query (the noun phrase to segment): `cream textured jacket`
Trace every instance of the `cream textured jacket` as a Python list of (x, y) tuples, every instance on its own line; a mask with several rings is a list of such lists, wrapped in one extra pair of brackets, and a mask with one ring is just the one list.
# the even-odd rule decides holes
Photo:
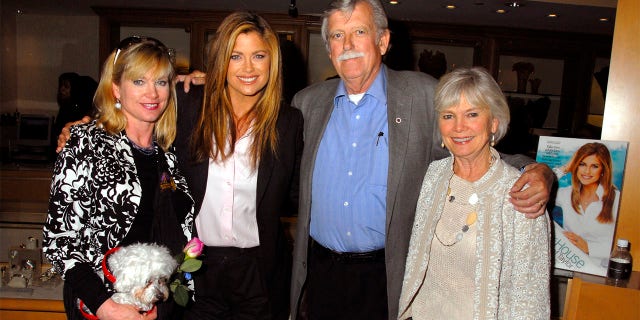
[[(481, 179), (474, 183), (479, 196), (478, 209), (478, 229), (476, 243), (476, 254), (477, 262), (475, 278), (474, 303), (474, 319), (549, 319), (550, 313), (549, 297), (550, 263), (550, 226), (547, 214), (532, 220), (525, 218), (524, 214), (515, 211), (509, 200), (509, 190), (520, 175), (518, 170), (508, 165), (502, 160), (497, 160)], [(399, 305), (399, 320), (420, 316), (412, 314), (412, 303), (418, 291), (430, 289), (421, 287), (429, 264), (429, 252), (434, 235), (435, 228), (442, 212), (450, 179), (453, 174), (453, 156), (445, 159), (432, 162), (424, 178), (417, 205)], [(498, 153), (492, 148), (493, 157), (500, 159)], [(419, 318), (428, 318), (427, 314)]]

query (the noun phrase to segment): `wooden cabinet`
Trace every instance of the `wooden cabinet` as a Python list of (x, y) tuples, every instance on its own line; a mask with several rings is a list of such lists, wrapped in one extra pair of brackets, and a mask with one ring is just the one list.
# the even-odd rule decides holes
[(63, 302), (59, 300), (31, 299), (7, 298), (0, 298), (0, 319), (7, 320), (41, 320), (45, 319), (50, 320), (63, 320), (67, 319), (65, 314)]
[(577, 319), (581, 320), (598, 319), (621, 320), (635, 320), (640, 319), (640, 272), (632, 272), (630, 280), (623, 286), (615, 286), (607, 283), (605, 278), (585, 274), (575, 273), (574, 278), (569, 280), (566, 297), (563, 315), (563, 319), (568, 320), (572, 320)]
[[(66, 319), (63, 300), (63, 281), (57, 277), (45, 283), (36, 280), (34, 285), (24, 288), (12, 288), (7, 286), (6, 279), (4, 279), (2, 290), (0, 290), (0, 319), (5, 320), (51, 320)], [(47, 265), (42, 268), (47, 269), (52, 266)]]

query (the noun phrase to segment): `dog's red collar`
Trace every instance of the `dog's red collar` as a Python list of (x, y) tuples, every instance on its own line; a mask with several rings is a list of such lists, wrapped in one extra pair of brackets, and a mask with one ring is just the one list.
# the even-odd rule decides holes
[(107, 259), (109, 255), (119, 250), (121, 248), (119, 247), (114, 247), (106, 252), (103, 258), (102, 264), (102, 268), (105, 278), (109, 280), (111, 283), (115, 283), (116, 279), (114, 275), (108, 270), (107, 263)]
[(85, 319), (90, 320), (98, 320), (100, 319), (96, 316), (85, 311), (84, 308), (84, 303), (81, 299), (79, 303), (79, 308), (80, 312)]
[[(102, 263), (102, 268), (105, 278), (109, 280), (111, 283), (115, 283), (116, 279), (114, 275), (108, 270), (107, 264), (108, 256), (113, 253), (119, 250), (121, 247), (114, 247), (106, 252), (103, 258)], [(79, 303), (79, 308), (80, 312), (85, 319), (90, 320), (99, 320), (98, 317), (85, 311), (84, 308), (84, 303), (81, 299)]]

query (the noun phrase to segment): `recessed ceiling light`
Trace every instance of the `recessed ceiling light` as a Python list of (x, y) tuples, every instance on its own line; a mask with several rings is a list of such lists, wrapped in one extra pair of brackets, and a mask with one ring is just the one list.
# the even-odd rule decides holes
[(507, 13), (507, 10), (503, 9), (499, 9), (495, 11), (495, 12), (499, 14), (503, 14)]
[(599, 21), (604, 22), (608, 22), (609, 20), (609, 18), (600, 18)]
[(509, 1), (505, 2), (505, 5), (511, 7), (520, 7), (525, 5), (520, 1), (515, 1), (515, 0), (513, 1)]
[(399, 1), (395, 0), (390, 0), (389, 3), (390, 4), (395, 5), (399, 4)]
[(552, 13), (551, 13), (546, 16), (549, 18), (557, 18), (558, 16), (558, 14)]
[(448, 9), (452, 10), (457, 8), (455, 5), (451, 4), (449, 5), (445, 5), (445, 8)]

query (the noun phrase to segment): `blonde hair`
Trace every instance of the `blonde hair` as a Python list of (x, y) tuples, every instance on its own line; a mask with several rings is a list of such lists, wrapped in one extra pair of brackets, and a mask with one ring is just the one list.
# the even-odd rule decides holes
[(167, 107), (155, 124), (154, 132), (157, 143), (165, 152), (174, 141), (176, 134), (176, 128), (177, 108), (175, 88), (172, 83), (175, 76), (175, 70), (171, 62), (167, 48), (159, 41), (152, 38), (132, 37), (124, 40), (118, 48), (111, 53), (104, 63), (100, 80), (93, 100), (97, 110), (97, 124), (103, 127), (110, 134), (118, 134), (126, 128), (127, 118), (121, 110), (115, 107), (117, 101), (113, 93), (113, 84), (119, 85), (125, 80), (139, 79), (145, 75), (149, 70), (153, 70), (155, 78), (167, 77), (171, 88)]
[(201, 161), (207, 158), (225, 160), (234, 153), (235, 144), (237, 140), (233, 109), (227, 87), (227, 71), (236, 40), (239, 35), (255, 32), (260, 36), (267, 46), (270, 61), (269, 78), (257, 102), (250, 112), (253, 117), (253, 127), (254, 137), (249, 152), (253, 168), (256, 168), (262, 152), (269, 150), (276, 156), (277, 144), (277, 135), (276, 124), (282, 97), (282, 83), (281, 58), (277, 36), (265, 20), (260, 16), (247, 12), (235, 12), (226, 17), (217, 30), (215, 39), (208, 48), (208, 60), (203, 102), (203, 106), (193, 134), (191, 144), (192, 152), (196, 161)]

